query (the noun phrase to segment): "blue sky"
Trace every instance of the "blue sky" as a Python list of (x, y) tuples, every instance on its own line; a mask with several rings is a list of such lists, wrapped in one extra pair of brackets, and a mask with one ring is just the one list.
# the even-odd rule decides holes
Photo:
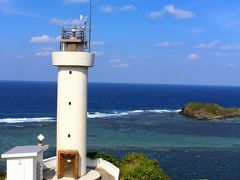
[[(91, 82), (149, 83), (166, 84), (189, 84), (212, 85), (240, 85), (240, 19), (240, 0), (196, 0), (192, 1), (182, 0), (123, 0), (119, 1), (113, 0), (93, 0), (93, 31), (92, 38), (93, 50), (96, 54), (95, 67), (90, 69), (89, 78)], [(88, 0), (62, 0), (40, 1), (0, 0), (0, 17), (1, 21), (0, 36), (0, 80), (54, 81), (57, 79), (57, 69), (51, 65), (51, 52), (59, 49), (59, 36), (62, 23), (69, 24), (78, 22), (80, 14), (88, 14)]]

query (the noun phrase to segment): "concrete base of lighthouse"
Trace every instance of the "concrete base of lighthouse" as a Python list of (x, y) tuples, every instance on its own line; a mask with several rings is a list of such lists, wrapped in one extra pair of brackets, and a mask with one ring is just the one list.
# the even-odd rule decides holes
[[(78, 179), (79, 180), (100, 180), (101, 178), (101, 177), (100, 173), (94, 170), (88, 170), (86, 174), (86, 175), (83, 176)], [(46, 170), (44, 173), (44, 180), (58, 180), (56, 170), (54, 169), (48, 169), (50, 170)], [(69, 177), (65, 177), (61, 178), (61, 180), (72, 180), (75, 178)]]
[[(119, 176), (120, 172), (119, 168), (118, 168), (109, 162), (104, 160), (100, 158), (95, 159), (91, 159), (87, 158), (87, 168), (86, 166), (87, 171), (86, 175), (78, 179), (83, 180), (93, 180), (101, 178), (99, 179), (103, 180), (119, 180)], [(46, 180), (57, 180), (57, 170), (56, 166), (57, 160), (57, 156), (46, 159), (43, 160), (43, 176), (45, 179)], [(64, 177), (60, 179), (67, 180), (74, 180), (74, 178)]]

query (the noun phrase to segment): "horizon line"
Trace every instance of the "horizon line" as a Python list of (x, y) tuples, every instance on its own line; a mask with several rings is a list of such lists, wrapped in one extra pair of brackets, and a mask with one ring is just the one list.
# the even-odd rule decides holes
[[(214, 87), (240, 87), (240, 85), (217, 85), (201, 84), (181, 84), (161, 83), (163, 84), (159, 83), (140, 83), (130, 82), (132, 83), (128, 82), (89, 82), (87, 83), (100, 84), (118, 84), (135, 85), (155, 85), (172, 86), (197, 86)], [(0, 80), (0, 82), (27, 82), (31, 83), (29, 82), (38, 83), (57, 83), (57, 81), (52, 81), (36, 80)]]

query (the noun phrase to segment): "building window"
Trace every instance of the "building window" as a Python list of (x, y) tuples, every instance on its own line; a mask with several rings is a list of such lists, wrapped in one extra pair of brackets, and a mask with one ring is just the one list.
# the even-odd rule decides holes
[(70, 136), (72, 135), (68, 134), (68, 138), (70, 138)]
[(71, 102), (69, 102), (69, 105), (71, 105)]
[(69, 71), (69, 74), (72, 74), (72, 71)]

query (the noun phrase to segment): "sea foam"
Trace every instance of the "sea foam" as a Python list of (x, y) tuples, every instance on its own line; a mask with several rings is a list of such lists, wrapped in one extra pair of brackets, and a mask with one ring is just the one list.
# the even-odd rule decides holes
[(55, 121), (55, 118), (49, 117), (41, 117), (37, 118), (8, 118), (0, 119), (0, 123), (20, 123), (35, 122), (46, 122)]
[(136, 115), (146, 113), (162, 113), (160, 114), (165, 113), (178, 113), (182, 110), (178, 109), (177, 110), (161, 109), (154, 109), (152, 110), (140, 110), (126, 111), (122, 112), (106, 113), (102, 113), (98, 112), (88, 113), (88, 118), (100, 118), (111, 117), (115, 117), (131, 115)]
[[(137, 115), (146, 113), (161, 113), (159, 114), (166, 113), (177, 113), (181, 111), (180, 109), (176, 110), (162, 109), (154, 109), (152, 110), (137, 110), (118, 112), (103, 113), (101, 112), (93, 112), (87, 113), (87, 117), (90, 119), (99, 118), (105, 118), (118, 117), (132, 115)], [(56, 118), (52, 117), (36, 117), (32, 118), (4, 118), (0, 119), (0, 123), (22, 123), (39, 122), (49, 122), (56, 121)]]

